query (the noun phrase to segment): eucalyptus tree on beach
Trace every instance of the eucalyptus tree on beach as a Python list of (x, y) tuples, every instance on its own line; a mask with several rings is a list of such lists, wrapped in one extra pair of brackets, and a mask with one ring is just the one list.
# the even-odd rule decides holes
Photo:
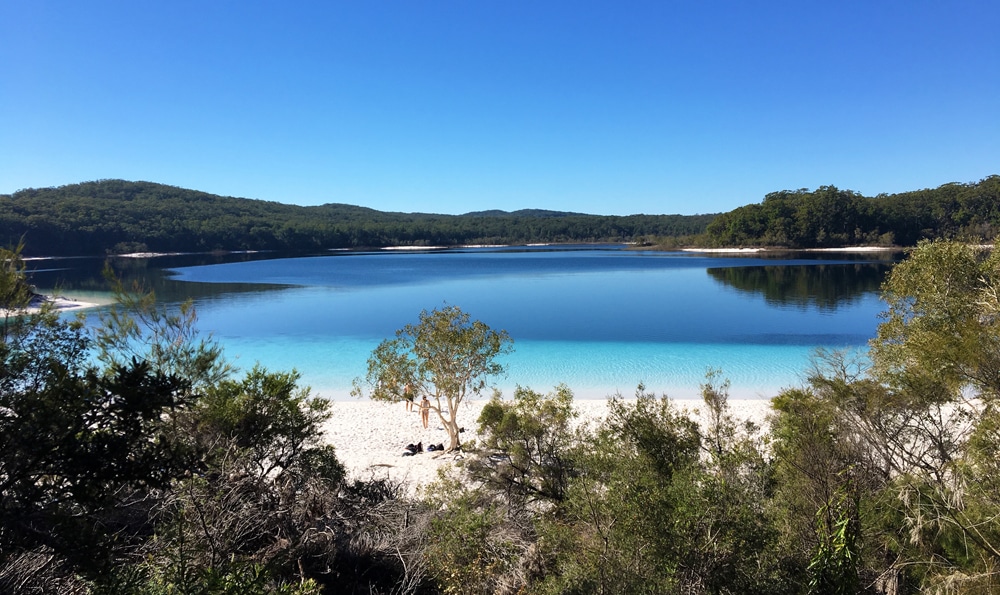
[(457, 306), (446, 306), (432, 311), (421, 311), (418, 324), (410, 324), (397, 331), (395, 338), (383, 341), (372, 353), (368, 360), (367, 373), (364, 379), (355, 379), (352, 394), (358, 397), (368, 394), (372, 400), (399, 402), (411, 396), (416, 399), (426, 396), (449, 436), (448, 450), (454, 450), (460, 443), (457, 415), (462, 402), (470, 395), (479, 395), (488, 385), (489, 379), (504, 373), (505, 367), (496, 361), (498, 356), (511, 352), (512, 341), (506, 331), (493, 329), (481, 321), (475, 321)]

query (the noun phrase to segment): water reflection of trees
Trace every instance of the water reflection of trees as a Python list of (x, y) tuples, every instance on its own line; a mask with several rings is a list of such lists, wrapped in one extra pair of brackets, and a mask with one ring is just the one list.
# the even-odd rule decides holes
[(113, 272), (128, 288), (136, 281), (144, 288), (155, 293), (159, 301), (167, 303), (215, 296), (232, 293), (248, 293), (287, 288), (283, 285), (251, 283), (198, 283), (177, 280), (167, 269), (178, 267), (210, 265), (278, 258), (283, 255), (276, 253), (230, 253), (214, 254), (199, 254), (177, 255), (149, 258), (57, 258), (30, 262), (27, 274), (30, 283), (41, 288), (68, 294), (75, 292), (101, 293), (111, 291), (103, 272), (106, 264), (110, 264)]
[(823, 310), (834, 310), (840, 306), (854, 303), (869, 293), (878, 292), (886, 275), (891, 268), (891, 263), (853, 263), (846, 264), (788, 265), (710, 268), (706, 271), (714, 280), (744, 293), (762, 295), (768, 304), (784, 306), (813, 307)]

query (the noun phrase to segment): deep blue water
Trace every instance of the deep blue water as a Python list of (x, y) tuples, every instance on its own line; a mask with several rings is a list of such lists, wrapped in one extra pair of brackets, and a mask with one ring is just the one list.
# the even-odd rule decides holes
[(239, 364), (249, 367), (257, 360), (272, 369), (298, 369), (319, 394), (344, 399), (353, 379), (363, 375), (370, 350), (405, 324), (416, 322), (420, 310), (453, 304), (493, 327), (508, 330), (516, 351), (506, 359), (509, 375), (497, 382), (507, 395), (518, 383), (544, 392), (564, 381), (579, 397), (598, 398), (617, 391), (630, 395), (641, 381), (650, 390), (678, 397), (695, 396), (708, 368), (719, 368), (732, 383), (733, 396), (770, 398), (781, 387), (799, 384), (816, 347), (862, 349), (874, 334), (882, 306), (877, 289), (889, 265), (866, 257), (780, 258), (730, 257), (677, 253), (624, 251), (616, 247), (476, 249), (421, 252), (338, 253), (330, 255), (172, 267), (171, 291), (195, 296), (200, 328), (213, 332)]

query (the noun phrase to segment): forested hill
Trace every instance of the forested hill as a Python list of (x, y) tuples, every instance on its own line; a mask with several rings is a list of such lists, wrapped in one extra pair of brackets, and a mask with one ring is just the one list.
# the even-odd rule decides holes
[(804, 190), (775, 192), (767, 195), (761, 203), (747, 205), (721, 215), (710, 224), (702, 243), (715, 246), (775, 246), (793, 248), (835, 247), (851, 245), (887, 245), (914, 246), (920, 239), (942, 238), (972, 241), (990, 241), (1000, 234), (1000, 176), (994, 175), (973, 184), (949, 183), (936, 188), (868, 198), (852, 191), (826, 186), (813, 191)]
[(993, 175), (973, 184), (945, 184), (937, 188), (872, 197), (826, 185), (818, 189), (769, 193), (761, 203), (747, 205), (719, 215), (652, 215), (606, 216), (532, 209), (511, 212), (488, 210), (456, 215), (384, 212), (358, 206), (335, 204), (308, 207), (242, 198), (225, 197), (155, 183), (105, 180), (52, 188), (22, 190), (10, 195), (0, 195), (0, 242), (10, 247), (24, 240), (24, 255), (97, 255), (134, 251), (193, 252), (220, 250), (313, 250), (393, 246), (436, 246), (578, 242), (630, 242), (656, 237), (666, 246), (682, 243), (712, 246), (769, 246), (793, 248), (835, 247), (851, 245), (914, 245), (925, 237), (984, 241), (1000, 235), (1000, 176)]
[(522, 243), (631, 241), (650, 236), (672, 237), (701, 234), (715, 215), (652, 215), (606, 216), (536, 210), (514, 212), (488, 211), (458, 215), (383, 212), (363, 207), (339, 204), (306, 207), (244, 198), (225, 197), (155, 183), (103, 180), (51, 188), (22, 190), (10, 195), (0, 195), (0, 242), (13, 246), (23, 238), (25, 255), (95, 255), (131, 251), (187, 252), (221, 250), (309, 250), (406, 245), (518, 244)]

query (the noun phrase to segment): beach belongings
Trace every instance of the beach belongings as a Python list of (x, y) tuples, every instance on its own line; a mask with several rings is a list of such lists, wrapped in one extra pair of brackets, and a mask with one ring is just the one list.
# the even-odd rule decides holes
[(423, 452), (423, 446), (421, 441), (416, 444), (408, 444), (405, 448), (402, 456), (412, 456), (419, 453)]

